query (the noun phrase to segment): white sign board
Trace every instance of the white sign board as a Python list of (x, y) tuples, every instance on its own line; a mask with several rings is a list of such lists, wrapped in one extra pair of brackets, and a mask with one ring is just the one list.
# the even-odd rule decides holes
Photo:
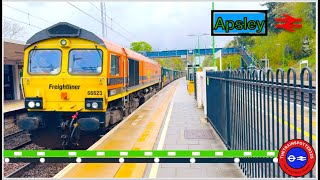
[(308, 60), (302, 60), (300, 63), (300, 71), (301, 73), (302, 65), (302, 64), (306, 64), (305, 68), (306, 67), (310, 67), (308, 65)]

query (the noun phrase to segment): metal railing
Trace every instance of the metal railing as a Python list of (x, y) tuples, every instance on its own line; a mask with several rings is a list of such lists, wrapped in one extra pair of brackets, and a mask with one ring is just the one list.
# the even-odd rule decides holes
[(250, 62), (251, 60), (250, 64), (247, 63), (248, 67), (251, 63), (253, 64), (259, 68), (259, 69), (263, 70), (265, 68), (261, 61), (256, 58), (249, 50), (249, 49), (243, 47), (245, 46), (241, 46), (240, 49), (242, 56), (243, 59), (248, 59), (247, 61), (249, 60)]
[[(316, 144), (316, 113), (312, 106), (315, 102), (316, 87), (312, 87), (312, 72), (307, 66), (301, 70), (300, 77), (300, 85), (297, 84), (297, 74), (295, 69), (291, 68), (287, 71), (287, 81), (285, 82), (284, 76), (285, 72), (280, 68), (275, 73), (270, 69), (263, 71), (252, 70), (228, 71), (207, 71), (207, 86), (207, 113), (208, 119), (215, 129), (229, 150), (279, 150), (282, 145), (289, 140), (294, 139), (303, 139), (311, 144), (317, 153)], [(288, 177), (276, 163), (238, 163), (246, 176), (255, 178), (262, 177), (268, 178), (275, 177)], [(317, 165), (312, 170), (307, 177), (315, 177), (315, 170)], [(308, 76), (308, 81), (303, 80), (306, 75)], [(294, 78), (292, 83), (290, 78)]]

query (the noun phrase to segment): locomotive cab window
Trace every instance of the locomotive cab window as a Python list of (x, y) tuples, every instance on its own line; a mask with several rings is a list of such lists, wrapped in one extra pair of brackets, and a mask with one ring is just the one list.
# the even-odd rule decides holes
[(29, 52), (28, 65), (28, 73), (31, 74), (59, 74), (61, 69), (61, 51), (59, 50), (50, 50), (38, 49), (34, 49)]
[(111, 59), (110, 72), (111, 75), (119, 75), (119, 56), (113, 55), (111, 55)]
[(98, 49), (92, 50), (86, 50), (82, 49), (80, 50), (71, 50), (69, 54), (69, 73), (72, 74), (100, 74), (102, 71), (102, 51)]

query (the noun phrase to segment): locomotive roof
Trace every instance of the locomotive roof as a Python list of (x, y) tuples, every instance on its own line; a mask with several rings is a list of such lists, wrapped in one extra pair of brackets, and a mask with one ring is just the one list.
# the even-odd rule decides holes
[(43, 40), (59, 37), (63, 37), (67, 38), (70, 37), (74, 37), (89, 40), (95, 42), (100, 45), (105, 46), (103, 40), (91, 32), (71, 24), (66, 22), (61, 22), (42, 30), (35, 34), (29, 39), (27, 40), (26, 44), (25, 49), (32, 45), (33, 44)]
[(126, 54), (129, 59), (140, 60), (155, 64), (159, 64), (157, 62), (146, 57), (141, 54), (131, 50), (123, 47), (117, 44), (110, 41), (104, 40), (105, 45), (107, 48), (109, 50), (116, 53), (121, 54)]
[(131, 58), (137, 60), (141, 60), (155, 64), (159, 64), (157, 62), (129, 49), (123, 47), (110, 41), (107, 41), (99, 37), (93, 33), (91, 32), (71, 24), (66, 22), (60, 22), (40, 31), (35, 34), (29, 39), (27, 41), (25, 47), (25, 49), (34, 44), (40, 41), (53, 38), (59, 37), (64, 38), (62, 37), (68, 38), (72, 37), (84, 39), (92, 41), (107, 48), (107, 49), (116, 53), (123, 54), (127, 54), (128, 58)]

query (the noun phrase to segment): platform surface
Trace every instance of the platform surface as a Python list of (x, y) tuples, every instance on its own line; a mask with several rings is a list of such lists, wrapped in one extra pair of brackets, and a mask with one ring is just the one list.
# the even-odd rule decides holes
[[(167, 108), (172, 100), (176, 87), (180, 81), (178, 80), (168, 85), (136, 110), (97, 142), (88, 149), (93, 150), (152, 150), (158, 134), (160, 130), (162, 122), (165, 116)], [(55, 176), (55, 178), (107, 178), (118, 177), (122, 178), (127, 177), (142, 177), (146, 166), (146, 164), (141, 163), (137, 164), (133, 163), (113, 163), (105, 164), (99, 163), (86, 164), (70, 164)]]
[[(187, 89), (187, 83), (185, 78), (181, 78), (168, 85), (124, 120), (110, 132), (88, 149), (95, 150), (158, 150), (217, 150), (226, 150), (224, 145), (209, 123), (204, 120), (203, 109), (198, 109), (193, 94), (189, 95)], [(167, 164), (155, 163), (151, 164), (141, 163), (125, 163), (93, 164), (75, 163), (69, 165), (56, 175), (55, 178), (157, 178), (171, 178), (194, 177), (202, 178), (215, 177), (244, 177), (241, 171), (236, 164), (199, 164), (195, 163), (175, 164)]]
[[(163, 150), (226, 150), (225, 146), (210, 124), (204, 119), (203, 109), (198, 109), (194, 94), (189, 95), (187, 89), (187, 81), (184, 79), (180, 79), (180, 82), (174, 95), (171, 107), (169, 107), (167, 115), (157, 139), (154, 149)], [(245, 177), (236, 164), (220, 164), (214, 163), (210, 164), (204, 163), (199, 164), (195, 163), (183, 164), (163, 164), (149, 164), (144, 174), (144, 178), (221, 178), (230, 178)]]
[(23, 109), (25, 108), (24, 101), (25, 100), (10, 100), (8, 101), (4, 101), (3, 112), (5, 113), (17, 110)]

